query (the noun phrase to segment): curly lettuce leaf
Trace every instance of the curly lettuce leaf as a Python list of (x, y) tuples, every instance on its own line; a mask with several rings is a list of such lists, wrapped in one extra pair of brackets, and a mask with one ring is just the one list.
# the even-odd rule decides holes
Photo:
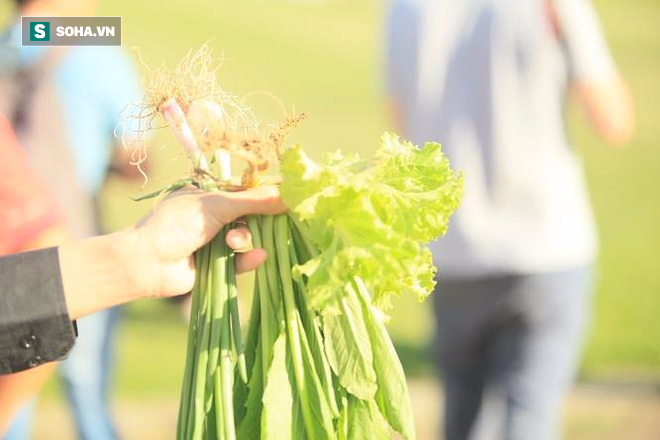
[(364, 160), (355, 155), (346, 157), (339, 152), (328, 155), (319, 163), (312, 160), (297, 146), (285, 152), (281, 167), (283, 181), (281, 191), (284, 201), (305, 227), (303, 233), (318, 247), (320, 253), (296, 269), (295, 276), (306, 275), (311, 307), (316, 308), (331, 305), (346, 285), (355, 275), (362, 278), (373, 295), (374, 303), (386, 308), (390, 296), (410, 291), (422, 300), (433, 290), (435, 270), (427, 243), (446, 233), (450, 216), (458, 207), (462, 193), (462, 176), (453, 171), (439, 144), (430, 142), (419, 148), (410, 143), (401, 142), (395, 134), (384, 134), (373, 160)]

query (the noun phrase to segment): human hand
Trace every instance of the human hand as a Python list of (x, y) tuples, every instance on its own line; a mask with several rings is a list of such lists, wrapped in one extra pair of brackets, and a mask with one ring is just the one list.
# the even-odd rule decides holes
[[(280, 198), (276, 187), (262, 187), (255, 189), (233, 193), (223, 192), (206, 192), (194, 189), (186, 189), (173, 193), (132, 229), (136, 240), (134, 260), (136, 270), (131, 277), (134, 290), (143, 296), (154, 297), (172, 296), (189, 292), (194, 285), (195, 275), (193, 253), (214, 238), (224, 226), (248, 214), (276, 214), (284, 212), (286, 208)], [(265, 261), (267, 255), (263, 249), (252, 249), (251, 236), (247, 228), (241, 227), (230, 230), (226, 238), (227, 244), (233, 249), (237, 251), (236, 266), (237, 273), (253, 270)]]
[[(150, 214), (136, 225), (118, 232), (60, 246), (59, 251), (62, 278), (69, 314), (72, 319), (116, 305), (146, 297), (167, 297), (187, 293), (192, 289), (195, 279), (195, 270), (192, 256), (195, 251), (210, 241), (227, 224), (249, 214), (278, 214), (286, 210), (276, 187), (266, 186), (255, 189), (233, 193), (221, 192), (207, 192), (186, 189), (173, 194), (154, 208)], [(254, 249), (239, 254), (236, 259), (237, 273), (254, 269), (268, 257), (263, 249)], [(251, 247), (251, 238), (248, 229), (240, 228), (229, 232), (226, 239), (229, 246), (238, 251), (245, 251)]]

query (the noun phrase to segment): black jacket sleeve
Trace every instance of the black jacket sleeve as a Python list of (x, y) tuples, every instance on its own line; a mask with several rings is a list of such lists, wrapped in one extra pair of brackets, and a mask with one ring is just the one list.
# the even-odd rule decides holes
[(13, 373), (64, 358), (72, 348), (76, 335), (75, 325), (69, 318), (64, 295), (57, 248), (52, 248), (0, 258), (0, 374)]

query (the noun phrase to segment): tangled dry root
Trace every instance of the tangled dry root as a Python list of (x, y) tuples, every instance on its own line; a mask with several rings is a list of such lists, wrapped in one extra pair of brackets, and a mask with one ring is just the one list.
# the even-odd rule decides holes
[[(230, 181), (231, 188), (247, 188), (259, 185), (266, 171), (281, 159), (285, 141), (291, 132), (305, 117), (305, 113), (286, 112), (282, 106), (285, 117), (283, 124), (262, 126), (243, 100), (224, 91), (219, 85), (218, 70), (222, 60), (214, 59), (209, 44), (204, 44), (197, 52), (189, 52), (173, 71), (163, 66), (153, 70), (146, 66), (147, 74), (144, 82), (145, 94), (144, 100), (127, 108), (123, 119), (122, 142), (125, 148), (130, 149), (135, 164), (139, 166), (146, 158), (147, 133), (156, 128), (156, 121), (161, 124), (160, 119), (161, 106), (173, 98), (185, 113), (199, 149), (214, 162), (217, 151), (221, 150), (245, 164), (239, 183)], [(210, 179), (220, 180), (212, 171), (195, 169), (191, 176), (197, 180)]]

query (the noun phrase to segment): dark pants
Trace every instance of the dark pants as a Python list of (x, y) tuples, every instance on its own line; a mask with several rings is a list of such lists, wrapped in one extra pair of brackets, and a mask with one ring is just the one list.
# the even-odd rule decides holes
[(445, 440), (486, 439), (527, 440), (553, 440), (559, 438), (562, 400), (569, 390), (578, 365), (586, 326), (589, 321), (593, 273), (589, 267), (572, 270), (530, 275), (512, 275), (478, 279), (452, 280), (441, 279), (438, 284), (434, 305), (437, 322), (437, 346), (438, 362), (444, 378), (445, 396)]

